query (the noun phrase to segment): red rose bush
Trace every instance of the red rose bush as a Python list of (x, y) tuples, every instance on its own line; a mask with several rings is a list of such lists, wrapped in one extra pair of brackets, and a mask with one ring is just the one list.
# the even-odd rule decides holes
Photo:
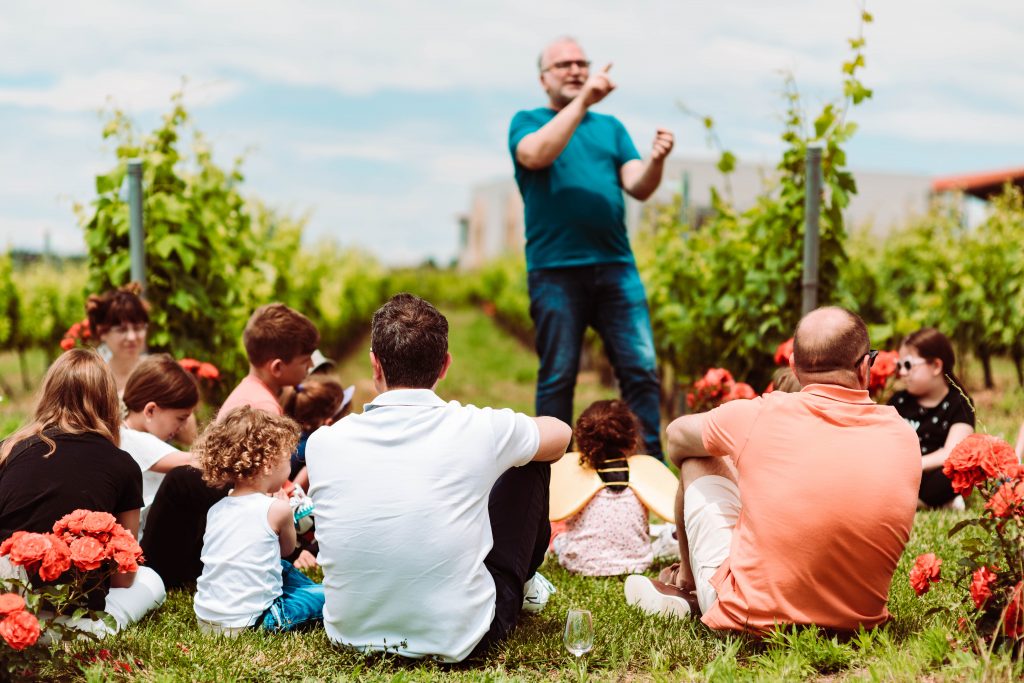
[(197, 379), (201, 380), (216, 381), (220, 379), (220, 373), (218, 368), (211, 363), (189, 358), (181, 358), (178, 362), (181, 367), (188, 372), (192, 373)]
[(7, 593), (0, 594), (0, 636), (10, 649), (1, 651), (0, 659), (9, 673), (22, 671), (43, 659), (59, 656), (63, 649), (38, 653), (34, 647), (42, 632), (48, 633), (50, 642), (67, 638), (98, 638), (92, 630), (81, 630), (74, 625), (81, 618), (103, 620), (112, 630), (115, 626), (110, 615), (86, 608), (89, 592), (103, 586), (114, 573), (137, 571), (143, 553), (133, 534), (122, 527), (111, 513), (76, 510), (55, 522), (50, 533), (17, 531), (0, 544), (0, 556), (5, 556), (11, 565), (25, 570), (22, 578), (0, 580)]
[(60, 343), (61, 348), (66, 351), (79, 346), (86, 346), (92, 336), (88, 318), (85, 318), (80, 321), (73, 324), (69, 328), (65, 333)]
[(703, 377), (695, 382), (687, 396), (687, 404), (691, 412), (703, 412), (714, 408), (727, 400), (736, 385), (732, 375), (729, 371), (723, 368), (710, 368)]
[[(971, 527), (980, 533), (962, 543), (965, 558), (959, 562), (960, 570), (951, 584), (962, 593), (965, 606), (982, 641), (1019, 646), (1024, 638), (1024, 609), (1022, 605), (1022, 572), (1024, 568), (1024, 470), (1010, 445), (1002, 439), (986, 434), (972, 434), (957, 445), (949, 455), (943, 467), (943, 473), (950, 479), (954, 491), (966, 496), (976, 489), (985, 503), (979, 517), (962, 520), (949, 531), (950, 538)], [(941, 559), (932, 553), (919, 556), (910, 572), (909, 580), (917, 595), (923, 595), (940, 579)]]

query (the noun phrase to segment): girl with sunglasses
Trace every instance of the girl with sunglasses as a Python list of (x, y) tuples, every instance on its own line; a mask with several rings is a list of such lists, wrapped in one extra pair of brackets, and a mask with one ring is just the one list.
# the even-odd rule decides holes
[(941, 472), (944, 462), (954, 447), (974, 431), (975, 417), (973, 406), (961, 382), (954, 373), (955, 357), (949, 338), (934, 328), (923, 328), (906, 337), (901, 344), (897, 366), (898, 377), (903, 381), (904, 389), (896, 393), (889, 402), (915, 430), (920, 441), (922, 458), (922, 479), (919, 492), (919, 502), (922, 507), (963, 507), (963, 500), (953, 492), (950, 480)]

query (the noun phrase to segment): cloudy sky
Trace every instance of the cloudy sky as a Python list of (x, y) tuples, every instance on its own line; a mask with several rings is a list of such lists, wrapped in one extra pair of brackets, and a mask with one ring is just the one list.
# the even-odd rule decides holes
[[(851, 0), (705, 1), (516, 0), (232, 1), (223, 0), (45, 2), (12, 0), (0, 12), (0, 237), (10, 246), (41, 249), (45, 232), (64, 253), (85, 250), (70, 204), (92, 198), (94, 173), (111, 166), (113, 154), (101, 141), (99, 112), (109, 101), (126, 110), (144, 130), (154, 126), (184, 76), (189, 108), (222, 164), (245, 152), (246, 191), (293, 213), (310, 212), (309, 242), (325, 236), (369, 249), (390, 263), (451, 259), (457, 248), (456, 216), (467, 209), (471, 185), (512, 173), (505, 143), (508, 123), (515, 110), (545, 104), (535, 70), (536, 53), (551, 37), (574, 34), (597, 65), (611, 61), (618, 88), (597, 110), (620, 116), (643, 152), (660, 124), (677, 132), (676, 156), (710, 156), (700, 125), (680, 112), (676, 101), (715, 117), (723, 143), (743, 160), (770, 161), (779, 151), (781, 71), (793, 72), (810, 108), (839, 94), (841, 62), (849, 55), (846, 39), (857, 31), (858, 5)], [(1024, 70), (1020, 66), (1024, 13), (1022, 0), (889, 0), (867, 4), (876, 21), (867, 28), (865, 82), (876, 96), (852, 115), (862, 127), (848, 150), (852, 167), (939, 175), (1024, 165)]]

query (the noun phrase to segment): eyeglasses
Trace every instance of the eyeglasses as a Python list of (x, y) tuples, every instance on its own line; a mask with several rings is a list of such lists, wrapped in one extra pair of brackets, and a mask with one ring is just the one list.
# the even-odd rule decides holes
[(543, 69), (542, 72), (551, 71), (564, 72), (570, 70), (572, 66), (578, 67), (580, 71), (588, 70), (591, 64), (590, 60), (568, 60), (556, 62)]
[[(875, 349), (869, 349), (867, 353), (868, 361), (868, 367), (869, 369), (873, 366), (878, 355), (879, 351)], [(859, 362), (856, 364), (859, 365)]]
[(924, 358), (907, 358), (905, 359), (901, 359), (896, 363), (897, 371), (902, 370), (909, 373), (912, 368), (927, 362)]
[(139, 324), (128, 324), (112, 326), (109, 331), (117, 334), (126, 335), (132, 332), (136, 333), (138, 335), (144, 334), (148, 328), (148, 324), (144, 323)]

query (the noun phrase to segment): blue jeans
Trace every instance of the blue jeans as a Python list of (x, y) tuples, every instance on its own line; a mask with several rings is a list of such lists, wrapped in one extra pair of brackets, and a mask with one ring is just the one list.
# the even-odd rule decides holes
[(528, 273), (531, 315), (536, 329), (536, 345), (540, 359), (535, 406), (536, 414), (554, 416), (572, 425), (574, 392), (580, 359), (583, 336), (588, 326), (594, 328), (601, 338), (620, 385), (623, 398), (642, 423), (645, 452), (663, 460), (660, 438), (660, 384), (656, 369), (656, 357), (645, 290), (634, 264), (604, 264), (592, 266), (535, 270)]
[(314, 582), (297, 569), (289, 562), (282, 560), (282, 593), (263, 614), (257, 623), (257, 627), (266, 630), (278, 632), (297, 630), (322, 623), (325, 600), (323, 586)]

